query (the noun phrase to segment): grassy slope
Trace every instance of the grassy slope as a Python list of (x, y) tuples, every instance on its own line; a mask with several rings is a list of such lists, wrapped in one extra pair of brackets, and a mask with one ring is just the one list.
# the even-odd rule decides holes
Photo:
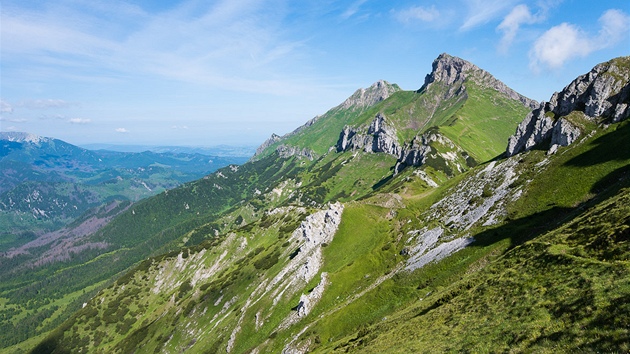
[[(447, 351), (501, 351), (510, 349), (549, 352), (591, 349), (605, 351), (618, 350), (627, 351), (630, 345), (630, 334), (627, 321), (630, 309), (624, 305), (630, 296), (629, 267), (630, 189), (619, 189), (629, 185), (630, 157), (624, 147), (630, 125), (626, 122), (602, 131), (586, 142), (562, 150), (530, 185), (527, 194), (512, 207), (511, 220), (497, 228), (478, 232), (476, 246), (465, 249), (443, 261), (384, 285), (383, 290), (403, 285), (410, 281), (417, 283), (415, 298), (404, 308), (385, 319), (377, 318), (371, 327), (362, 329), (345, 339), (323, 347), (325, 351), (335, 348), (370, 352)], [(539, 168), (545, 154), (534, 150), (522, 158), (523, 178), (533, 177), (528, 172)]]
[[(51, 314), (45, 314), (56, 319), (53, 325), (57, 325), (97, 291), (107, 284), (103, 280), (119, 276), (126, 268), (151, 255), (198, 243), (213, 236), (214, 231), (232, 227), (235, 219), (240, 216), (251, 222), (260, 219), (263, 207), (270, 208), (298, 195), (292, 192), (296, 188), (295, 183), (303, 184), (303, 193), (309, 196), (300, 203), (323, 203), (338, 196), (348, 179), (341, 179), (335, 175), (348, 176), (358, 181), (353, 188), (354, 196), (359, 197), (372, 192), (375, 184), (390, 172), (390, 167), (394, 162), (390, 156), (375, 154), (353, 157), (350, 153), (329, 155), (313, 162), (298, 159), (278, 160), (273, 156), (241, 167), (237, 173), (221, 170), (227, 178), (215, 175), (134, 205), (128, 212), (90, 238), (95, 241), (103, 240), (112, 244), (111, 250), (91, 261), (87, 260), (97, 255), (88, 254), (23, 277), (15, 277), (5, 274), (0, 294), (8, 304), (3, 310), (9, 317), (1, 323), (7, 335), (23, 324), (12, 311), (26, 315), (27, 301), (40, 297), (42, 301), (53, 300), (50, 304), (38, 306), (40, 310), (58, 305)], [(39, 326), (36, 330), (30, 326), (19, 335), (0, 339), (12, 341), (49, 330), (51, 326)], [(79, 298), (74, 297), (73, 290), (84, 287), (91, 290)], [(231, 204), (250, 198), (241, 208), (227, 209)], [(277, 185), (284, 185), (283, 190), (277, 195), (272, 189)], [(265, 193), (257, 197), (255, 192), (259, 187)], [(34, 296), (32, 292), (41, 291), (48, 287), (40, 296)], [(218, 189), (214, 184), (220, 184), (223, 189)], [(94, 289), (90, 284), (100, 284)], [(283, 181), (294, 181), (287, 185)], [(49, 286), (52, 278), (54, 286)]]
[(440, 131), (466, 151), (477, 161), (482, 162), (492, 159), (504, 151), (507, 137), (514, 133), (515, 128), (527, 114), (529, 110), (518, 102), (507, 98), (491, 89), (484, 89), (472, 83), (466, 83), (468, 98), (463, 106), (450, 117), (446, 124), (440, 127)]
[(570, 223), (513, 249), (478, 273), (466, 275), (459, 281), (433, 296), (428, 297), (369, 330), (358, 334), (354, 342), (361, 342), (355, 348), (365, 352), (454, 351), (508, 351), (565, 352), (587, 350), (610, 352), (630, 350), (630, 305), (630, 268), (628, 264), (630, 235), (630, 190), (624, 189), (616, 196), (596, 206)]
[[(108, 304), (133, 299), (124, 319), (136, 318), (128, 329), (115, 321), (108, 327), (94, 327), (93, 321), (103, 321), (103, 316), (88, 316), (85, 309), (76, 314), (74, 320), (67, 323), (63, 337), (50, 337), (71, 348), (89, 345), (97, 335), (113, 339), (103, 350), (136, 346), (144, 352), (190, 348), (192, 353), (224, 349), (232, 329), (243, 318), (233, 352), (245, 352), (259, 345), (262, 351), (277, 352), (296, 335), (317, 350), (414, 351), (483, 351), (497, 348), (550, 351), (557, 345), (563, 349), (596, 348), (606, 351), (628, 345), (627, 308), (622, 306), (618, 317), (611, 308), (617, 304), (625, 304), (629, 296), (628, 267), (629, 191), (619, 189), (629, 185), (627, 175), (630, 158), (624, 143), (630, 124), (626, 122), (601, 131), (588, 140), (560, 150), (559, 154), (547, 159), (541, 150), (520, 156), (521, 179), (529, 179), (536, 171), (545, 170), (528, 185), (526, 195), (512, 207), (508, 221), (490, 228), (477, 228), (470, 230), (478, 242), (438, 263), (431, 264), (414, 273), (391, 271), (402, 258), (399, 253), (405, 242), (405, 233), (411, 220), (465, 176), (461, 176), (439, 189), (428, 189), (416, 180), (400, 184), (395, 189), (411, 189), (415, 192), (405, 200), (406, 208), (397, 209), (392, 219), (391, 209), (382, 207), (378, 194), (363, 202), (347, 203), (341, 226), (334, 239), (324, 250), (324, 271), (328, 272), (330, 284), (317, 307), (306, 319), (284, 331), (273, 330), (298, 302), (300, 291), (278, 307), (258, 331), (254, 324), (255, 313), (271, 306), (270, 299), (262, 299), (241, 316), (240, 310), (263, 273), (271, 276), (279, 271), (282, 259), (265, 271), (256, 270), (254, 263), (279, 252), (291, 252), (283, 231), (295, 228), (295, 220), (285, 224), (283, 215), (260, 221), (236, 233), (249, 239), (243, 259), (189, 290), (178, 300), (181, 287), (149, 297), (123, 293), (138, 288), (138, 294), (148, 294), (147, 289), (156, 283), (157, 269), (132, 273), (116, 287), (107, 289), (102, 296), (117, 300), (96, 308), (99, 313), (106, 311)], [(218, 330), (213, 330), (213, 318), (221, 308), (211, 306), (222, 294), (227, 299), (237, 295), (236, 301), (220, 316), (226, 316)], [(222, 252), (217, 243), (204, 246), (211, 255), (204, 258), (207, 265)], [(320, 281), (317, 276), (300, 290), (306, 293)], [(177, 275), (181, 282), (194, 273), (193, 267)], [(384, 281), (373, 290), (368, 291), (376, 278)], [(192, 337), (188, 334), (190, 327), (197, 331)], [(196, 248), (189, 257), (193, 257), (202, 248)], [(236, 247), (238, 243), (231, 242), (225, 247)]]

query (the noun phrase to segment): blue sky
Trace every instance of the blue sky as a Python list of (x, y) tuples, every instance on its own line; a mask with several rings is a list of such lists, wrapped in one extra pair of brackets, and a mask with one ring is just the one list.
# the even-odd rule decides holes
[(346, 1), (316, 0), (123, 1), (78, 0), (35, 1), (2, 0), (1, 13), (0, 131), (23, 131), (62, 139), (75, 144), (96, 143), (209, 146), (221, 144), (258, 145), (273, 133), (284, 134), (343, 101), (357, 89), (383, 79), (409, 90), (419, 89), (434, 60), (442, 51), (469, 60), (528, 97), (543, 101), (598, 63), (630, 53), (630, 2), (626, 0), (551, 0), (529, 1), (501, 0), (407, 1), (356, 0)]

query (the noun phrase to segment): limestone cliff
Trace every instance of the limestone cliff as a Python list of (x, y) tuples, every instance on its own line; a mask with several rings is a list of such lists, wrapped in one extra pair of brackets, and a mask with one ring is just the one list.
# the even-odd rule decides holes
[(567, 117), (574, 112), (578, 112), (581, 117), (596, 122), (612, 123), (627, 119), (630, 113), (630, 57), (621, 57), (595, 66), (589, 73), (580, 76), (559, 92), (554, 93), (548, 102), (543, 102), (531, 112), (527, 116), (518, 126), (514, 135), (509, 138), (506, 153), (508, 157), (531, 148), (546, 141), (550, 141), (550, 153), (555, 152), (558, 146), (567, 146), (577, 139), (583, 132)]

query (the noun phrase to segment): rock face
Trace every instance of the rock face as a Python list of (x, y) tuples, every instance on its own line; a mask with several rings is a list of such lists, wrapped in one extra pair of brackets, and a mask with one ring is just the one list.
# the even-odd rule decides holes
[(340, 134), (336, 148), (338, 152), (349, 150), (363, 150), (366, 152), (383, 152), (398, 157), (401, 151), (396, 134), (396, 130), (387, 124), (385, 116), (378, 113), (367, 129), (367, 134), (359, 133), (359, 129), (346, 126)]
[(518, 126), (514, 135), (509, 138), (506, 154), (510, 156), (529, 149), (546, 141), (550, 141), (550, 153), (555, 152), (558, 146), (567, 146), (577, 139), (582, 133), (579, 128), (566, 117), (575, 111), (582, 112), (585, 119), (595, 121), (602, 118), (605, 122), (614, 123), (626, 119), (630, 114), (630, 57), (621, 57), (596, 66), (588, 73), (580, 76), (558, 93), (554, 93), (548, 102), (543, 102), (531, 112), (527, 116)]
[(530, 99), (520, 94), (513, 90), (486, 71), (467, 61), (460, 58), (444, 53), (438, 56), (434, 61), (432, 65), (432, 72), (426, 76), (424, 84), (419, 91), (425, 90), (434, 83), (438, 82), (450, 87), (446, 99), (462, 93), (465, 89), (464, 83), (467, 78), (474, 79), (474, 82), (482, 87), (491, 88), (505, 95), (514, 100), (518, 100), (526, 106), (533, 109), (539, 104), (534, 100)]
[(347, 126), (341, 132), (337, 143), (335, 147), (338, 152), (353, 150), (362, 150), (368, 153), (386, 153), (395, 157), (398, 159), (395, 168), (396, 174), (404, 168), (408, 166), (419, 166), (423, 164), (429, 154), (432, 150), (429, 144), (435, 141), (439, 141), (445, 144), (454, 145), (448, 141), (442, 136), (433, 132), (427, 133), (416, 137), (409, 143), (402, 145), (398, 142), (397, 133), (395, 129), (389, 125), (384, 114), (378, 113), (367, 129), (367, 134), (360, 133), (361, 128), (355, 128)]
[(301, 148), (282, 144), (278, 146), (276, 150), (280, 157), (287, 158), (294, 156), (296, 156), (299, 158), (304, 157), (310, 159), (308, 160), (312, 160), (316, 157), (312, 150), (305, 148)]
[(277, 142), (281, 140), (280, 136), (274, 133), (275, 134), (272, 134), (270, 138), (269, 138), (258, 147), (254, 155), (255, 156), (259, 155), (267, 148)]

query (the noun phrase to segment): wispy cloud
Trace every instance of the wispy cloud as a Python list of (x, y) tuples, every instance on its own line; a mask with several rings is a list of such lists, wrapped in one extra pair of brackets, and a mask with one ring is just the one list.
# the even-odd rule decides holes
[(72, 118), (68, 119), (68, 122), (72, 124), (86, 124), (91, 123), (91, 119), (87, 118)]
[(125, 128), (117, 128), (116, 127), (115, 132), (120, 133), (130, 133), (128, 132), (130, 131)]
[[(190, 1), (164, 12), (148, 14), (135, 7), (116, 7), (108, 10), (108, 16), (96, 16), (100, 2), (83, 4), (95, 7), (84, 11), (70, 10), (73, 6), (62, 1), (57, 6), (46, 7), (38, 12), (28, 10), (2, 11), (3, 55), (11, 60), (22, 58), (33, 61), (34, 67), (47, 67), (51, 75), (79, 75), (89, 79), (97, 78), (101, 75), (108, 79), (113, 74), (122, 80), (139, 74), (158, 75), (164, 78), (250, 92), (293, 93), (300, 84), (285, 62), (301, 57), (302, 40), (293, 40), (278, 26), (285, 14), (272, 0), (223, 0), (211, 3)], [(357, 1), (347, 12), (357, 11), (364, 1)], [(133, 23), (125, 28), (117, 22)]]
[(597, 35), (593, 35), (586, 32), (579, 27), (569, 23), (565, 23), (552, 27), (538, 38), (535, 42), (529, 54), (530, 60), (530, 67), (534, 72), (538, 72), (543, 68), (556, 69), (562, 67), (566, 61), (570, 60), (577, 57), (584, 57), (595, 51), (607, 48), (617, 44), (625, 38), (628, 38), (628, 32), (630, 29), (630, 17), (621, 10), (612, 9), (605, 12), (599, 19), (601, 29)]
[(476, 27), (487, 23), (491, 21), (502, 17), (505, 12), (514, 5), (516, 1), (512, 0), (464, 0), (464, 3), (468, 11), (463, 23), (460, 28), (460, 30), (465, 31), (470, 30)]
[(68, 117), (62, 114), (52, 114), (54, 115), (47, 114), (43, 114), (38, 117), (41, 120), (49, 120), (53, 119), (58, 120), (67, 120), (68, 118)]
[(532, 24), (543, 20), (543, 16), (537, 16), (531, 13), (529, 8), (527, 5), (521, 4), (513, 8), (513, 9), (502, 21), (497, 28), (497, 30), (504, 33), (498, 46), (498, 51), (505, 53), (511, 45), (521, 25), (526, 24)]
[(27, 119), (23, 118), (9, 118), (0, 116), (0, 121), (16, 123), (23, 123), (28, 121)]
[(360, 8), (367, 0), (358, 0), (354, 2), (342, 13), (341, 18), (345, 20), (353, 16), (358, 12)]
[(186, 130), (190, 128), (186, 125), (177, 126), (179, 125), (174, 125), (170, 128), (175, 130), (179, 129), (183, 129)]
[(415, 21), (430, 22), (434, 21), (439, 18), (440, 12), (433, 6), (429, 7), (417, 6), (413, 6), (408, 8), (396, 11), (392, 9), (393, 16), (400, 22), (407, 24)]
[(603, 14), (598, 20), (602, 27), (599, 33), (597, 40), (600, 49), (615, 45), (620, 42), (629, 37), (630, 25), (630, 16), (622, 11), (617, 9), (610, 9)]

